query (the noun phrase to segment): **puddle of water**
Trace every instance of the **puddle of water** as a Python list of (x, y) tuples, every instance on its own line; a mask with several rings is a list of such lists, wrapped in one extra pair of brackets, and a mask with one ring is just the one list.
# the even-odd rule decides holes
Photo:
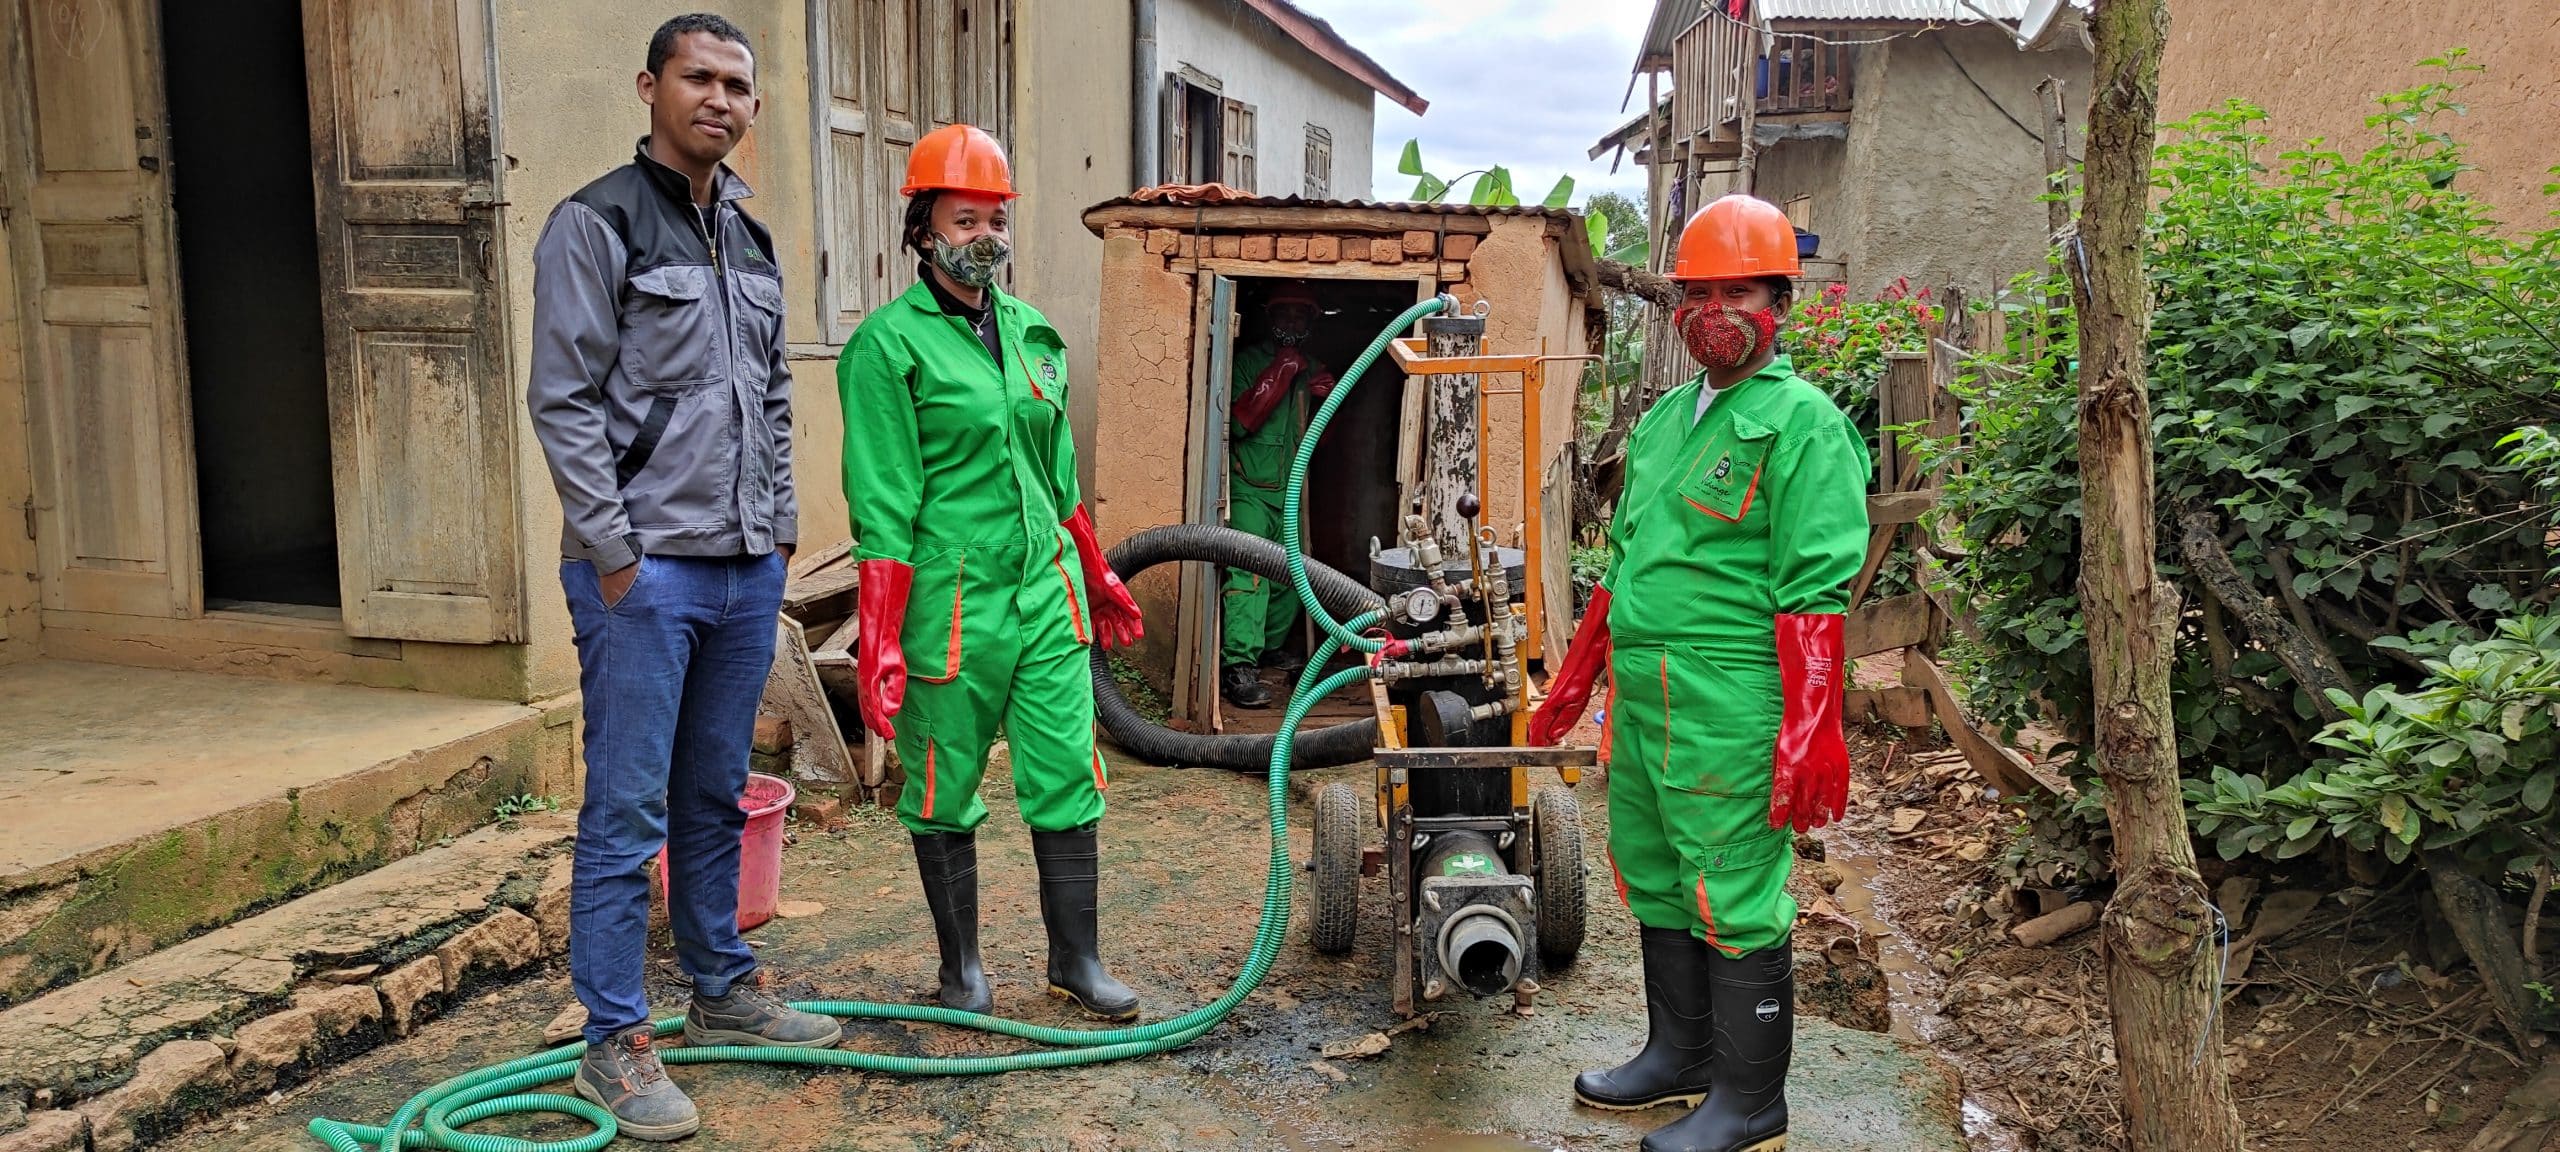
[(1832, 897), (1844, 913), (1879, 941), (1878, 966), (1887, 976), (1892, 1035), (1903, 1039), (1926, 1042), (1918, 1022), (1932, 1015), (1918, 985), (1923, 979), (1934, 985), (1935, 977), (1910, 941), (1882, 917), (1875, 907), (1874, 883), (1879, 862), (1863, 853), (1847, 836), (1825, 837), (1826, 859), (1847, 877)]
[(1504, 1137), (1477, 1135), (1454, 1135), (1432, 1138), (1409, 1147), (1408, 1152), (1564, 1152), (1564, 1149), (1553, 1149)]

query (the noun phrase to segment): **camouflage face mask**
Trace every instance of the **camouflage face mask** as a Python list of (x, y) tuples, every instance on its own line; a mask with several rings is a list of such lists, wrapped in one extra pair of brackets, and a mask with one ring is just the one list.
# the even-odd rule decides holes
[(964, 245), (953, 245), (937, 234), (933, 236), (933, 262), (957, 283), (982, 290), (993, 283), (1001, 269), (1011, 259), (1012, 249), (1005, 239), (992, 234), (982, 235)]

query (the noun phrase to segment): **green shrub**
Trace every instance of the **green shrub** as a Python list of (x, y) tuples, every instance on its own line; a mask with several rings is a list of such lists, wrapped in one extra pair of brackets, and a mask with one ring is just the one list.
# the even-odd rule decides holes
[(2529, 616), (2500, 622), (2491, 637), (2448, 644), (2449, 626), (2400, 642), (2411, 651), (2438, 653), (2425, 660), (2430, 672), (2414, 691), (2374, 688), (2361, 701), (2337, 694), (2347, 718), (2327, 726), (2317, 742), (2337, 754), (2272, 788), (2260, 777), (2217, 768), (2210, 779), (2188, 779), (2187, 795), (2199, 834), (2210, 837), (2226, 860), (2255, 852), (2288, 859), (2334, 841), (2402, 863), (2419, 851), (2459, 853), (2471, 871), (2531, 873), (2538, 864), (2560, 864), (2560, 813), (2552, 803), (2560, 782), (2560, 616)]
[[(2156, 301), (2149, 346), (2160, 570), (2182, 597), (2171, 691), (2182, 760), (2240, 778), (2290, 781), (2310, 764), (2320, 707), (2233, 613), (2209, 602), (2180, 548), (2181, 512), (2208, 514), (2223, 549), (2257, 594), (2327, 647), (2358, 691), (2415, 684), (2428, 670), (2392, 637), (2435, 629), (2482, 635), (2500, 619), (2546, 611), (2556, 594), (2547, 533), (2555, 495), (2499, 447), (2522, 426), (2560, 420), (2560, 274), (2554, 271), (2555, 233), (2508, 239), (2454, 182), (2464, 167), (2457, 142), (2437, 129), (2455, 89), (2440, 81), (2381, 98), (2381, 144), (2352, 159), (2313, 145), (2264, 160), (2263, 112), (2238, 102), (2175, 126), (2158, 149), (2149, 272)], [(2077, 400), (2070, 318), (2042, 312), (2057, 279), (2023, 279), (2008, 300), (2010, 347), (1969, 370), (1959, 387), (1971, 424), (1966, 444), (1931, 447), (1962, 462), (1941, 506), (1968, 548), (1949, 576), (1990, 640), (1969, 681), (1971, 702), (2011, 728), (2048, 714), (2075, 740), (2090, 729), (2089, 676), (2078, 596)], [(2048, 346), (2033, 341), (2049, 323), (2062, 335)]]

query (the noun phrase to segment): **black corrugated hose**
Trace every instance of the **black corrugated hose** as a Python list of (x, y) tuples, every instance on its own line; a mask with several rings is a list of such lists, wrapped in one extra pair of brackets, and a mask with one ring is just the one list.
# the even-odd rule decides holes
[[(1206, 766), (1260, 774), (1269, 770), (1275, 736), (1266, 734), (1203, 735), (1176, 731), (1148, 721), (1127, 700), (1110, 670), (1107, 656), (1098, 645), (1092, 656), (1092, 678), (1100, 723), (1113, 741), (1147, 762), (1185, 767)], [(1133, 582), (1137, 575), (1161, 564), (1196, 561), (1249, 571), (1286, 586), (1291, 581), (1285, 552), (1279, 544), (1236, 530), (1210, 525), (1178, 524), (1141, 531), (1108, 551), (1106, 559), (1124, 582)], [(1300, 734), (1293, 746), (1292, 769), (1331, 767), (1369, 759), (1377, 743), (1377, 725), (1373, 716)], [(1336, 617), (1347, 619), (1382, 608), (1383, 600), (1360, 582), (1309, 558), (1305, 565), (1318, 598)]]

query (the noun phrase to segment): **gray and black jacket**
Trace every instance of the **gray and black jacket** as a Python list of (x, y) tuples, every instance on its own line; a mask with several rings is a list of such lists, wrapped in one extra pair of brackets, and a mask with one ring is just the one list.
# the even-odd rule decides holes
[(528, 403), (564, 509), (563, 554), (610, 573), (637, 561), (639, 553), (712, 557), (760, 555), (797, 542), (797, 505), (791, 461), (791, 377), (786, 363), (781, 282), (768, 230), (736, 204), (752, 192), (725, 165), (719, 170), (711, 225), (692, 201), (686, 177), (649, 157), (644, 138), (633, 163), (605, 175), (558, 205), (545, 225), (535, 251), (534, 324)]

